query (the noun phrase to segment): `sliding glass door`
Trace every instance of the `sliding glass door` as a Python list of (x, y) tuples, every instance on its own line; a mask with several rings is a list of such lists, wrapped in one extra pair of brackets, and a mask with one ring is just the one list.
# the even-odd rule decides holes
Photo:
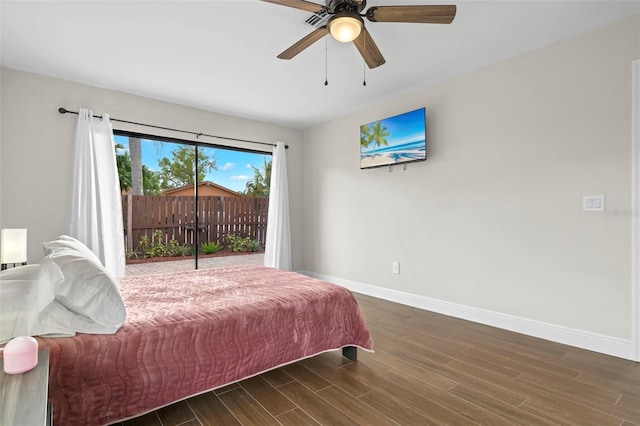
[[(128, 264), (176, 261), (192, 259), (194, 269), (200, 267), (200, 260), (219, 255), (221, 251), (259, 250), (263, 247), (266, 229), (271, 158), (271, 154), (225, 149), (221, 147), (120, 132), (115, 133), (115, 149), (122, 193), (124, 231)], [(157, 265), (158, 271), (170, 269), (171, 264)]]

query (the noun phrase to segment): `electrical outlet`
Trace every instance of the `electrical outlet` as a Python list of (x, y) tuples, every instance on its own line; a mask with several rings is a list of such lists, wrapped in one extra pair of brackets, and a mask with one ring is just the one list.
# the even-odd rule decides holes
[(398, 261), (393, 261), (392, 264), (392, 272), (395, 274), (399, 274), (400, 272), (400, 262)]
[(600, 212), (605, 211), (605, 195), (584, 195), (583, 198), (583, 211), (588, 212)]

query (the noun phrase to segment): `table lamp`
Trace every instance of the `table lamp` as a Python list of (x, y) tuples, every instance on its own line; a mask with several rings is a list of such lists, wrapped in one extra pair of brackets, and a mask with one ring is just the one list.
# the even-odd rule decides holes
[(17, 264), (26, 265), (27, 261), (27, 229), (6, 228), (0, 230), (0, 269), (5, 270), (9, 264), (13, 264), (14, 268)]

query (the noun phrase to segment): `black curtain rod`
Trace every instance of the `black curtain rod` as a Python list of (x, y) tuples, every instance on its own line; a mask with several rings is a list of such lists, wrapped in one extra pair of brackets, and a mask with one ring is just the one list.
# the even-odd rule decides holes
[[(183, 130), (148, 124), (124, 120), (114, 118), (110, 116), (110, 120), (113, 121), (130, 124), (165, 130), (184, 133), (194, 135), (198, 138), (198, 137), (203, 136), (227, 140), (250, 143), (263, 145), (270, 146), (276, 146), (275, 144), (248, 140), (228, 137), (213, 135), (202, 133)], [(59, 114), (64, 114), (69, 113), (78, 115), (79, 113), (75, 111), (71, 111), (61, 106), (58, 110)], [(98, 115), (93, 116), (102, 119), (102, 116)], [(285, 144), (285, 149), (289, 149), (289, 146)]]

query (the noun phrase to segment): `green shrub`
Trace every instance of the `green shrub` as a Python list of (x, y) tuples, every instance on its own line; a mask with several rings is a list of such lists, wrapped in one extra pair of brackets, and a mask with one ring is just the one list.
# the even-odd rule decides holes
[(192, 253), (192, 247), (186, 244), (181, 246), (176, 239), (172, 239), (167, 246), (167, 255), (172, 257), (185, 256), (190, 256)]
[(155, 244), (146, 252), (145, 253), (145, 257), (162, 257), (167, 256), (167, 249), (165, 245), (163, 244)]
[(164, 242), (164, 233), (162, 230), (158, 229), (154, 231), (152, 241), (154, 245), (164, 245), (163, 240)]
[(173, 239), (172, 238), (167, 246), (167, 255), (173, 257), (178, 256), (182, 256), (182, 248), (179, 244), (177, 240)]
[(140, 239), (137, 250), (138, 252), (143, 254), (144, 255), (148, 251), (151, 246), (151, 243), (149, 239), (146, 235), (143, 235)]
[(222, 250), (222, 245), (218, 243), (210, 242), (205, 242), (201, 244), (201, 249), (204, 254), (212, 254), (218, 252), (221, 248)]
[(255, 252), (261, 249), (262, 247), (258, 240), (252, 240), (250, 244), (250, 250), (248, 251)]
[(257, 240), (252, 240), (248, 237), (243, 237), (232, 235), (226, 235), (227, 247), (230, 251), (235, 252), (254, 252), (260, 249), (260, 244)]
[(167, 247), (164, 243), (164, 232), (161, 230), (155, 230), (152, 238), (150, 246), (144, 253), (144, 257), (162, 257), (167, 256)]
[(127, 254), (129, 258), (140, 255), (144, 256), (146, 258), (171, 256), (169, 257), (188, 256), (193, 253), (192, 247), (185, 245), (181, 246), (176, 239), (171, 239), (168, 244), (163, 243), (165, 236), (163, 230), (155, 230), (151, 240), (145, 235), (141, 237), (136, 251)]
[(144, 234), (140, 239), (138, 246), (137, 252), (142, 254), (143, 257), (147, 258), (154, 257), (155, 250), (154, 249), (155, 246), (152, 240), (151, 240)]

